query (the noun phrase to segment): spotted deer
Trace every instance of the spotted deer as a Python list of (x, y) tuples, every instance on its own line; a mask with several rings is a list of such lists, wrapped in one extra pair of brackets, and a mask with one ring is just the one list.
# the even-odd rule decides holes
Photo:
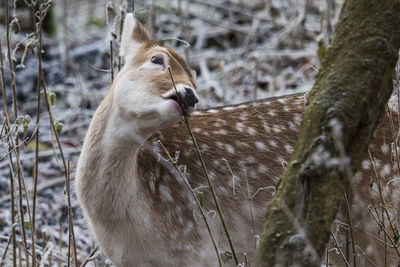
[[(198, 100), (194, 73), (174, 50), (152, 41), (144, 28), (132, 14), (127, 14), (122, 35), (120, 54), (126, 62), (113, 83), (107, 95), (96, 111), (87, 133), (77, 167), (76, 190), (90, 229), (105, 254), (117, 266), (218, 266), (218, 254), (222, 254), (225, 266), (234, 266), (233, 260), (229, 260), (229, 248), (226, 237), (215, 212), (215, 207), (199, 161), (194, 151), (193, 141), (180, 121), (183, 113), (191, 113), (190, 121), (219, 201), (240, 262), (251, 261), (265, 219), (266, 207), (274, 194), (275, 188), (293, 150), (307, 97), (303, 94), (271, 98), (242, 104), (197, 111), (193, 111)], [(341, 210), (331, 230), (337, 241), (328, 245), (329, 265), (342, 266), (355, 254), (358, 265), (367, 266), (393, 266), (399, 259), (395, 248), (398, 243), (391, 243), (390, 238), (396, 242), (396, 234), (389, 228), (389, 220), (383, 212), (379, 189), (381, 185), (392, 226), (397, 229), (397, 209), (399, 205), (399, 177), (396, 161), (396, 155), (389, 119), (385, 118), (378, 129), (374, 140), (370, 147), (374, 162), (366, 156), (357, 174), (352, 178), (350, 214), (355, 241), (354, 254), (345, 237), (350, 228), (345, 205)], [(217, 255), (192, 193), (197, 196), (206, 215), (219, 250)], [(159, 141), (163, 143), (194, 191), (190, 189), (174, 167)], [(177, 89), (185, 105), (180, 105), (167, 66), (173, 74)], [(378, 184), (374, 178), (377, 173)]]

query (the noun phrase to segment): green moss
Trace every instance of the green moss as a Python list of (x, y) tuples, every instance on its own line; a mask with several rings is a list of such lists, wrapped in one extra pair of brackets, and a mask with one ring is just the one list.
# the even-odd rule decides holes
[(106, 25), (106, 23), (104, 19), (100, 17), (95, 16), (91, 16), (88, 21), (87, 24), (89, 26), (94, 26), (100, 28), (104, 28)]
[(55, 15), (54, 5), (51, 5), (43, 21), (43, 29), (48, 35), (53, 37), (56, 35), (57, 31), (57, 21)]

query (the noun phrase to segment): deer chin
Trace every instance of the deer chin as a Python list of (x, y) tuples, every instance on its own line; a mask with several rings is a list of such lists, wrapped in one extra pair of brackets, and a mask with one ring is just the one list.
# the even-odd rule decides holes
[(136, 113), (132, 120), (132, 124), (136, 125), (140, 125), (140, 131), (142, 135), (148, 137), (156, 131), (168, 125), (179, 122), (183, 113), (183, 111), (177, 102), (171, 99), (165, 99), (161, 98), (160, 100), (146, 106), (147, 110), (143, 107), (140, 112)]
[(169, 102), (167, 103), (170, 103), (171, 107), (172, 105), (175, 110), (179, 115), (180, 116), (184, 115), (183, 114), (183, 111), (179, 104), (176, 100), (170, 99), (165, 100)]

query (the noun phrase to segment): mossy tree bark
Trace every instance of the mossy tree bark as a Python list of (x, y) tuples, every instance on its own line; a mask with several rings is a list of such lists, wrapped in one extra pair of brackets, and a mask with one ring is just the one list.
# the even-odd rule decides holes
[(400, 42), (400, 0), (346, 0), (342, 9), (340, 19), (335, 29), (332, 43), (323, 62), (305, 110), (294, 152), (287, 168), (282, 177), (276, 193), (267, 210), (267, 219), (255, 259), (255, 266), (319, 266), (329, 235), (331, 226), (347, 188), (365, 153), (374, 131), (384, 112), (384, 108), (392, 92), (394, 69), (397, 61)]

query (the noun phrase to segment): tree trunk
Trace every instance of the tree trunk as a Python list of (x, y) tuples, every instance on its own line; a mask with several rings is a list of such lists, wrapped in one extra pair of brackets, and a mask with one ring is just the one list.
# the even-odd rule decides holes
[(330, 229), (344, 195), (348, 188), (352, 178), (365, 154), (374, 131), (384, 112), (384, 108), (392, 92), (394, 70), (397, 60), (400, 43), (400, 0), (375, 1), (371, 0), (346, 0), (343, 6), (340, 19), (334, 31), (333, 40), (321, 67), (307, 105), (293, 155), (287, 168), (283, 175), (274, 197), (267, 210), (267, 219), (255, 258), (255, 266), (319, 266), (330, 233)]

